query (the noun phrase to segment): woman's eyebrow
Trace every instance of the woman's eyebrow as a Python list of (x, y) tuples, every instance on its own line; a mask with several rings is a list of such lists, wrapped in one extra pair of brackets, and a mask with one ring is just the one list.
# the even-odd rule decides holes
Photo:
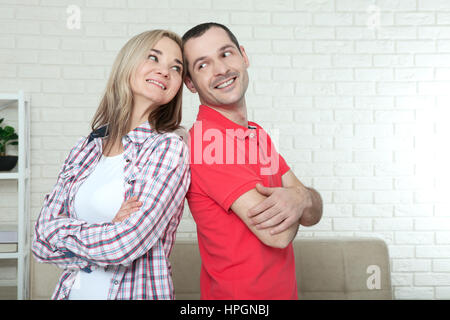
[(151, 51), (153, 51), (158, 54), (161, 55), (163, 55), (163, 53), (159, 50), (152, 48)]
[[(163, 55), (163, 53), (159, 50), (152, 48), (151, 51), (153, 51), (157, 54), (159, 55)], [(183, 64), (179, 59), (175, 58), (174, 61), (178, 64), (182, 65), (183, 67)]]
[(182, 65), (183, 67), (183, 64), (180, 60), (175, 58), (174, 61), (178, 64)]

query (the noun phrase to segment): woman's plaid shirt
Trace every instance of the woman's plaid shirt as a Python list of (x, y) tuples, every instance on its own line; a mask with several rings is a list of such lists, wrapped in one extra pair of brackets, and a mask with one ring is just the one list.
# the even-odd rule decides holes
[(108, 299), (174, 299), (170, 264), (168, 259), (175, 239), (175, 233), (183, 212), (185, 196), (190, 183), (189, 158), (187, 146), (176, 133), (156, 133), (147, 121), (130, 132), (122, 138), (124, 149), (123, 155), (126, 162), (124, 169), (125, 201), (135, 195), (143, 203), (141, 208), (124, 221), (117, 223), (90, 224), (78, 219), (74, 207), (74, 196), (82, 183), (93, 171), (102, 154), (102, 139), (107, 131), (107, 126), (103, 126), (86, 137), (81, 138), (70, 152), (62, 167), (52, 192), (45, 196), (44, 203), (36, 224), (32, 247), (33, 254), (38, 261), (57, 265), (64, 270), (53, 295), (52, 299), (67, 299), (78, 272), (91, 272), (92, 268), (106, 267), (114, 273), (109, 290)]

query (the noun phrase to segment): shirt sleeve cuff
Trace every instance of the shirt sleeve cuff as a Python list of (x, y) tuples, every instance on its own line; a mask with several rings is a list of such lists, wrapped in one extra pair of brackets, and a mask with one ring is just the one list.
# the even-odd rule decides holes
[(262, 181), (260, 180), (254, 180), (246, 183), (235, 189), (225, 200), (222, 205), (222, 208), (229, 213), (230, 213), (230, 208), (233, 203), (243, 194), (250, 190), (255, 188), (257, 183), (262, 183)]

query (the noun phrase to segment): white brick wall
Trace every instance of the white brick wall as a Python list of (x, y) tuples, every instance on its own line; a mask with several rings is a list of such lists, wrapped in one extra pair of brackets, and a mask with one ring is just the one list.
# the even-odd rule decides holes
[[(370, 235), (383, 238), (389, 245), (395, 299), (450, 299), (450, 218), (448, 128), (450, 80), (450, 0), (251, 0), (245, 1), (189, 0), (152, 1), (148, 0), (0, 0), (0, 91), (10, 92), (22, 89), (32, 96), (32, 224), (39, 212), (44, 196), (52, 187), (61, 164), (77, 137), (89, 134), (89, 122), (95, 110), (117, 51), (133, 35), (151, 28), (168, 28), (180, 33), (200, 22), (215, 21), (227, 24), (246, 48), (251, 61), (248, 105), (251, 118), (266, 127), (280, 130), (280, 150), (300, 179), (320, 191), (325, 201), (324, 218), (318, 226), (300, 229), (299, 237)], [(1, 184), (0, 221), (14, 221), (15, 206), (14, 184)], [(198, 98), (185, 90), (184, 125), (189, 128), (195, 119)], [(81, 30), (71, 30), (66, 27), (67, 5), (79, 5), (81, 12)], [(195, 238), (195, 225), (187, 208), (177, 237)], [(1, 270), (11, 270), (8, 263)]]

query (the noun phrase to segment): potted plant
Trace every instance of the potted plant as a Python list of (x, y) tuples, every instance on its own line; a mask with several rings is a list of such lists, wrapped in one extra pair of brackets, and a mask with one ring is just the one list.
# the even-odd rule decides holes
[[(18, 136), (15, 132), (14, 128), (10, 126), (6, 126), (4, 127), (0, 125), (0, 171), (8, 171), (14, 168), (18, 160), (18, 156), (10, 156), (6, 155), (6, 145), (18, 145)], [(0, 118), (0, 124), (3, 122), (4, 118)]]

